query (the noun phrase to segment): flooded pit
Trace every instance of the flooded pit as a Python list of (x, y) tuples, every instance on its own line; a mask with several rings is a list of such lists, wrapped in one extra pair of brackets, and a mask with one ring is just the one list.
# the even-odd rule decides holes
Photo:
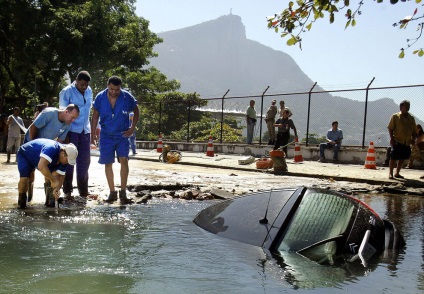
[(145, 292), (200, 293), (221, 293), (225, 291), (240, 293), (250, 293), (305, 292), (312, 288), (321, 293), (338, 293), (342, 290), (351, 292), (358, 291), (393, 293), (422, 293), (424, 286), (424, 198), (411, 196), (362, 194), (357, 197), (370, 205), (380, 216), (388, 217), (398, 225), (404, 236), (407, 244), (405, 251), (395, 259), (381, 258), (358, 270), (318, 266), (294, 255), (285, 256), (283, 262), (274, 258), (260, 248), (221, 238), (200, 229), (192, 221), (198, 212), (217, 201), (188, 201), (172, 199), (154, 198), (144, 205), (106, 205), (93, 202), (87, 206), (47, 209), (40, 203), (27, 210), (7, 209), (0, 211), (0, 241), (2, 252), (0, 256), (2, 289), (6, 293), (16, 292), (23, 293), (69, 292), (82, 293), (138, 293)]

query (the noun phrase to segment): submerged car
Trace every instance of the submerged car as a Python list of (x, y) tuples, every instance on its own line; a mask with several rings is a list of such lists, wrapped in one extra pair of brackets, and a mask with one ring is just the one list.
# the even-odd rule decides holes
[(374, 257), (380, 256), (384, 251), (386, 255), (405, 247), (405, 241), (396, 226), (388, 220), (381, 219), (375, 211), (365, 203), (353, 197), (329, 190), (303, 187), (299, 188), (281, 189), (255, 193), (219, 202), (201, 211), (194, 219), (194, 223), (206, 230), (220, 236), (253, 245), (262, 247), (277, 255), (283, 256), (288, 252), (295, 252), (317, 263), (325, 265), (340, 265), (349, 262), (361, 262), (363, 266), (367, 266), (367, 261)]

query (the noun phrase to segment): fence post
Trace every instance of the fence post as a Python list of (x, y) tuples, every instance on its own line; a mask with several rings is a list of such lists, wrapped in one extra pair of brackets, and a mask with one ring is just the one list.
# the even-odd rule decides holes
[(373, 82), (375, 78), (374, 76), (368, 85), (366, 89), (366, 97), (365, 104), (364, 119), (363, 136), (362, 144), (362, 148), (364, 148), (365, 142), (366, 125), (367, 117), (367, 110), (368, 98), (369, 88)]
[[(189, 99), (188, 102), (188, 115), (187, 132), (187, 142), (189, 142), (190, 127), (191, 115), (191, 99)], [(193, 97), (194, 100), (196, 97), (196, 92), (194, 92)]]
[(307, 122), (306, 139), (306, 146), (309, 146), (309, 128), (310, 112), (311, 98), (312, 92), (317, 83), (318, 82), (315, 82), (309, 92), (308, 107)]
[(220, 138), (220, 142), (222, 145), (222, 139), (223, 127), (224, 111), (224, 99), (226, 95), (227, 95), (230, 90), (229, 88), (223, 96), (222, 99), (221, 119), (221, 123)]
[(159, 104), (159, 125), (158, 123), (159, 127), (158, 134), (161, 134), (161, 129), (162, 113), (162, 101), (160, 101)]
[(259, 145), (263, 144), (262, 143), (262, 127), (263, 111), (263, 101), (265, 93), (266, 93), (270, 86), (267, 86), (267, 87), (263, 93), (262, 92), (261, 101), (261, 109), (260, 126), (260, 130)]
[(190, 121), (191, 109), (191, 101), (189, 98), (188, 103), (188, 110), (187, 125), (187, 136), (186, 140), (188, 144), (189, 141), (190, 125)]

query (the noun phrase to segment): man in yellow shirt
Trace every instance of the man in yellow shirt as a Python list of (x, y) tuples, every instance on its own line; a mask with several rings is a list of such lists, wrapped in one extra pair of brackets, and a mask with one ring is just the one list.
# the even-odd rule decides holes
[[(392, 148), (391, 150), (389, 168), (389, 179), (398, 178), (404, 179), (404, 177), (400, 175), (400, 171), (405, 159), (406, 160), (411, 156), (411, 150), (410, 145), (414, 142), (416, 134), (415, 130), (416, 126), (415, 119), (409, 114), (410, 104), (409, 100), (403, 100), (400, 104), (400, 112), (393, 114), (390, 120), (388, 127), (390, 138), (390, 144)], [(396, 163), (397, 160), (396, 172), (393, 176), (393, 171)]]

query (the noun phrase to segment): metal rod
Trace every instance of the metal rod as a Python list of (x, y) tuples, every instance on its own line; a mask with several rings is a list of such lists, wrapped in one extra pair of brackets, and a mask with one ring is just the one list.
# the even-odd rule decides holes
[(362, 148), (364, 148), (365, 141), (366, 125), (367, 117), (367, 113), (368, 99), (369, 89), (375, 78), (374, 76), (368, 85), (366, 89), (366, 98), (365, 103), (364, 120), (363, 136), (362, 143)]
[(225, 97), (228, 93), (230, 90), (229, 88), (224, 95), (221, 99), (222, 99), (222, 103), (220, 104), (222, 104), (221, 115), (221, 122), (220, 139), (220, 140), (221, 145), (223, 141), (222, 140), (223, 129), (224, 115), (224, 101)]
[(187, 124), (187, 142), (189, 142), (190, 134), (189, 136), (190, 132), (190, 126), (191, 110), (191, 101), (189, 98), (188, 103), (188, 114), (187, 121), (188, 119)]
[(260, 130), (259, 145), (263, 144), (262, 143), (262, 128), (263, 112), (263, 102), (265, 93), (266, 93), (270, 86), (267, 86), (267, 87), (263, 93), (262, 92), (261, 101), (261, 108), (260, 125)]
[(310, 145), (309, 144), (309, 129), (310, 113), (310, 109), (311, 101), (312, 91), (316, 85), (318, 83), (316, 82), (315, 82), (309, 92), (308, 107), (307, 122), (306, 139), (306, 146)]

